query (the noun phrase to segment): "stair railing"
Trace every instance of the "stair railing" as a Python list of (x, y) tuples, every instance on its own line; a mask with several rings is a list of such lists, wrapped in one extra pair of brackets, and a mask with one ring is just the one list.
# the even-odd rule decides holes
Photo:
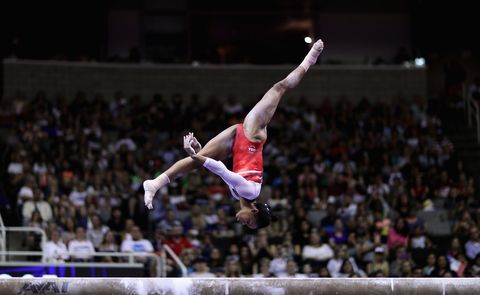
[(475, 99), (474, 100), (472, 96), (469, 92), (468, 94), (466, 87), (464, 87), (463, 90), (463, 94), (465, 107), (467, 116), (468, 126), (471, 127), (473, 122), (472, 117), (475, 121), (475, 125), (477, 138), (477, 143), (480, 143), (480, 110), (479, 105)]

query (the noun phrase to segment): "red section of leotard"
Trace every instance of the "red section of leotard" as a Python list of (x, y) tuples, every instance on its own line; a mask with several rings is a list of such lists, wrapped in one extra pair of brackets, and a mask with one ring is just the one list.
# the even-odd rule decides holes
[(259, 183), (262, 183), (263, 169), (263, 159), (262, 154), (264, 142), (253, 142), (248, 139), (244, 132), (243, 125), (242, 123), (237, 125), (236, 134), (233, 149), (233, 172), (237, 173), (244, 177), (245, 179)]

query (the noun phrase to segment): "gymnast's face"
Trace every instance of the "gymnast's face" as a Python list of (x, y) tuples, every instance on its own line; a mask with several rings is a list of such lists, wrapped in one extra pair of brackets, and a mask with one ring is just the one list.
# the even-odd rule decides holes
[(243, 225), (247, 226), (251, 229), (255, 229), (257, 228), (256, 215), (258, 213), (258, 209), (254, 208), (242, 208), (237, 212), (236, 217), (237, 221)]

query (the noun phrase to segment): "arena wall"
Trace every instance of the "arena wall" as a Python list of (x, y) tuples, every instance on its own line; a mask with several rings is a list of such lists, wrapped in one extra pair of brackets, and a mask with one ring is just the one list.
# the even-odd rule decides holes
[[(30, 98), (39, 90), (43, 91), (50, 97), (60, 94), (70, 99), (80, 90), (91, 96), (101, 91), (107, 98), (111, 98), (118, 89), (128, 96), (139, 95), (144, 99), (150, 99), (156, 92), (167, 98), (174, 93), (179, 93), (188, 98), (193, 94), (198, 94), (200, 99), (207, 99), (214, 94), (223, 99), (231, 94), (239, 101), (254, 101), (276, 82), (281, 79), (293, 69), (294, 65), (268, 66), (236, 65), (201, 65), (197, 66), (181, 65), (125, 64), (111, 64), (76, 62), (53, 62), (3, 60), (4, 97), (8, 99), (13, 97), (20, 89)], [(286, 96), (294, 100), (304, 96), (313, 103), (318, 103), (327, 98), (334, 100), (344, 97), (351, 100), (358, 100), (362, 97), (367, 97), (372, 100), (390, 100), (401, 95), (408, 99), (418, 96), (427, 97), (427, 72), (425, 68), (408, 68), (401, 66), (335, 66), (319, 65), (312, 68), (300, 85)]]

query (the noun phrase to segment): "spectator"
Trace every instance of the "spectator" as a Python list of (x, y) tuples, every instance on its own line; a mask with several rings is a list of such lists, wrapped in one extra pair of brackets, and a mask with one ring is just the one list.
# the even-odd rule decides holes
[(267, 258), (263, 258), (259, 263), (259, 272), (253, 275), (253, 277), (260, 278), (265, 278), (274, 277), (274, 276), (270, 271), (270, 260)]
[(110, 230), (107, 226), (103, 225), (101, 220), (99, 216), (98, 215), (94, 215), (91, 219), (92, 227), (87, 230), (87, 237), (93, 244), (96, 250), (97, 249), (101, 246), (101, 244), (104, 239), (104, 235)]
[(388, 277), (389, 275), (389, 265), (387, 261), (386, 262), (385, 252), (385, 248), (380, 246), (376, 247), (374, 253), (375, 253), (374, 260), (367, 265), (367, 274), (372, 277), (375, 273), (378, 278), (379, 274), (379, 273), (383, 276)]
[(239, 262), (236, 260), (227, 260), (225, 266), (225, 277), (242, 277), (241, 273), (240, 266)]
[(72, 260), (75, 262), (87, 262), (92, 260), (93, 255), (91, 255), (95, 253), (95, 249), (91, 241), (86, 239), (85, 228), (78, 226), (76, 229), (75, 239), (71, 240), (68, 245), (68, 252), (76, 254), (71, 254)]
[(344, 260), (341, 267), (339, 272), (338, 277), (350, 277), (348, 278), (357, 277), (366, 277), (365, 273), (360, 269), (355, 270), (350, 260), (346, 259), (348, 260)]
[(169, 246), (175, 253), (175, 254), (179, 255), (183, 250), (188, 248), (192, 248), (192, 244), (191, 243), (187, 238), (183, 236), (183, 227), (180, 225), (175, 225), (172, 230), (171, 233), (170, 238), (165, 241), (165, 244)]
[(332, 258), (334, 254), (332, 248), (327, 244), (322, 242), (319, 234), (313, 231), (310, 236), (310, 243), (305, 246), (302, 251), (302, 258), (308, 261), (310, 260), (318, 262), (325, 262)]
[[(103, 240), (101, 244), (98, 248), (99, 252), (110, 252), (114, 253), (115, 252), (119, 252), (119, 247), (116, 241), (115, 242), (115, 237), (112, 231), (107, 231), (103, 237)], [(102, 257), (102, 261), (107, 262), (117, 262), (119, 258), (115, 257), (107, 256), (106, 257)]]
[(73, 205), (78, 207), (84, 205), (88, 194), (86, 190), (85, 189), (85, 185), (83, 182), (79, 182), (75, 187), (73, 191), (70, 193), (69, 198)]
[(408, 235), (408, 227), (407, 227), (403, 218), (398, 218), (395, 223), (394, 227), (392, 227), (389, 231), (387, 243), (388, 247), (392, 250), (394, 250), (401, 246), (405, 246), (407, 245), (409, 240)]
[(223, 275), (224, 271), (225, 262), (223, 258), (222, 257), (220, 250), (217, 248), (213, 248), (210, 254), (210, 256), (208, 260), (208, 264), (210, 271), (218, 276), (221, 274)]
[(252, 255), (249, 247), (245, 245), (242, 245), (240, 249), (240, 259), (239, 259), (241, 270), (242, 268), (242, 275), (247, 276), (251, 276), (253, 273), (253, 264), (254, 264)]
[(437, 259), (435, 254), (434, 253), (430, 253), (427, 257), (427, 263), (423, 269), (423, 275), (429, 277), (433, 276), (433, 275), (436, 271), (436, 261)]
[(437, 262), (435, 272), (431, 276), (438, 277), (452, 276), (452, 272), (451, 270), (446, 256), (442, 255), (440, 255), (439, 257), (438, 255)]
[[(141, 231), (139, 227), (135, 225), (132, 229), (131, 236), (132, 234), (132, 239), (130, 240), (124, 240), (121, 245), (121, 252), (136, 252), (140, 253), (145, 252), (153, 252), (153, 247), (152, 243), (148, 240), (144, 239)], [(137, 260), (142, 261), (146, 260), (144, 259), (136, 258), (138, 259)]]
[(189, 277), (204, 278), (211, 278), (216, 277), (215, 274), (211, 273), (208, 268), (207, 263), (203, 258), (198, 258), (200, 259), (195, 260), (193, 264), (194, 264), (194, 269), (196, 270), (189, 274)]
[(286, 272), (286, 277), (299, 278), (307, 278), (307, 275), (297, 272), (299, 271), (297, 263), (293, 259), (289, 259), (287, 263)]
[(32, 215), (33, 211), (38, 211), (42, 220), (45, 222), (50, 222), (53, 216), (51, 205), (47, 202), (43, 200), (43, 194), (40, 189), (36, 188), (33, 195), (33, 199), (25, 202), (23, 206), (22, 213), (24, 220), (24, 224), (28, 224)]
[(275, 259), (271, 260), (270, 265), (269, 272), (273, 274), (274, 276), (279, 277), (284, 276), (287, 272), (287, 263), (289, 259), (287, 247), (273, 247), (274, 251), (274, 258)]
[(480, 236), (478, 227), (472, 227), (470, 230), (470, 239), (466, 242), (465, 247), (465, 251), (468, 259), (470, 260), (474, 260), (480, 252)]
[(51, 239), (44, 244), (43, 249), (43, 257), (42, 261), (46, 263), (61, 263), (67, 261), (69, 257), (66, 245), (65, 245), (61, 239), (60, 233), (57, 229), (53, 229), (50, 234)]

